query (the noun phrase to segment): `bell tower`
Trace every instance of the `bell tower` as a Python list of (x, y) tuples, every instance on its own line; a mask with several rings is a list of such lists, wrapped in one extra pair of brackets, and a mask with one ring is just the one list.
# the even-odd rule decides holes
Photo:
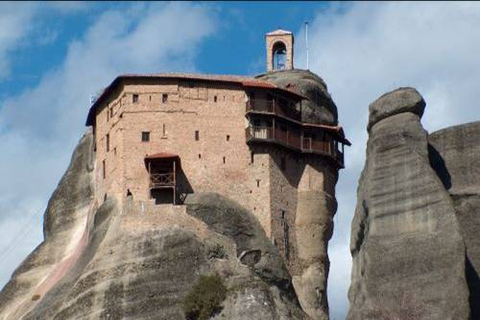
[(267, 67), (267, 72), (273, 72), (279, 70), (288, 70), (293, 69), (293, 48), (294, 40), (292, 32), (280, 29), (275, 30), (266, 34)]

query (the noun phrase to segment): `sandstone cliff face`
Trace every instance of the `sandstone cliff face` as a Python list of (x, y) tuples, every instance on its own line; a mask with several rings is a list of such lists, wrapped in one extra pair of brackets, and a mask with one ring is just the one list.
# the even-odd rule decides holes
[(81, 140), (75, 152), (70, 166), (51, 199), (45, 215), (45, 240), (18, 268), (0, 295), (0, 319), (186, 319), (182, 303), (201, 275), (219, 275), (227, 289), (227, 295), (213, 319), (309, 319), (299, 306), (290, 278), (275, 247), (269, 242), (259, 224), (251, 214), (236, 203), (213, 194), (191, 196), (186, 206), (157, 206), (147, 203), (140, 204), (131, 200), (121, 209), (112, 198), (101, 204), (93, 204), (93, 158), (92, 135), (89, 131)]
[(357, 205), (352, 225), (351, 250), (353, 261), (352, 280), (349, 294), (350, 306), (348, 319), (469, 319), (470, 312), (466, 270), (465, 247), (462, 227), (457, 218), (459, 212), (436, 171), (432, 168), (430, 161), (432, 150), (429, 146), (427, 134), (420, 122), (425, 104), (418, 92), (411, 88), (401, 88), (381, 97), (370, 105), (369, 134), (366, 163), (359, 182)]
[(470, 293), (471, 319), (480, 319), (480, 191), (480, 121), (463, 125), (455, 126), (432, 133), (429, 137), (431, 163), (452, 198), (457, 218), (466, 248), (466, 275)]

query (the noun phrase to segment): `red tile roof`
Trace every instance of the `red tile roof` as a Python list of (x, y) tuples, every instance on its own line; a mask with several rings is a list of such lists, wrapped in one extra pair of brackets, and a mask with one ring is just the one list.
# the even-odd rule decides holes
[(165, 159), (172, 159), (179, 158), (179, 156), (178, 155), (169, 153), (161, 152), (162, 153), (158, 153), (151, 155), (147, 155), (145, 158), (145, 160)]

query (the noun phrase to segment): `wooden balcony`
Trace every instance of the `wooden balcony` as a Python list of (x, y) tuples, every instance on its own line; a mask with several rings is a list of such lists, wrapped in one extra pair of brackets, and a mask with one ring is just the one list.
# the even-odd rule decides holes
[(303, 153), (312, 153), (332, 157), (340, 167), (344, 168), (344, 160), (343, 153), (338, 148), (334, 140), (326, 141), (319, 140), (308, 137), (304, 137), (301, 131), (289, 128), (258, 126), (251, 126), (246, 129), (246, 136), (247, 142), (270, 142), (278, 144)]
[(251, 99), (247, 102), (246, 109), (247, 113), (251, 112), (254, 113), (259, 113), (275, 115), (286, 119), (290, 119), (296, 121), (301, 121), (301, 111), (296, 110), (293, 105), (289, 105), (286, 100), (278, 101), (274, 99), (273, 100), (263, 99)]
[(151, 173), (150, 176), (150, 189), (165, 188), (171, 188), (175, 187), (175, 179), (173, 171), (172, 173)]

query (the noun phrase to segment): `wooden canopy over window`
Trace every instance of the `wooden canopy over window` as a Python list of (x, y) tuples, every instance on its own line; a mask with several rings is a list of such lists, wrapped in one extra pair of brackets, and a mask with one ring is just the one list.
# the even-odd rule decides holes
[(177, 168), (180, 168), (180, 158), (178, 155), (170, 153), (158, 153), (151, 155), (147, 155), (145, 158), (145, 163), (148, 169), (149, 163), (154, 162), (163, 162), (161, 161), (169, 162), (174, 161)]

